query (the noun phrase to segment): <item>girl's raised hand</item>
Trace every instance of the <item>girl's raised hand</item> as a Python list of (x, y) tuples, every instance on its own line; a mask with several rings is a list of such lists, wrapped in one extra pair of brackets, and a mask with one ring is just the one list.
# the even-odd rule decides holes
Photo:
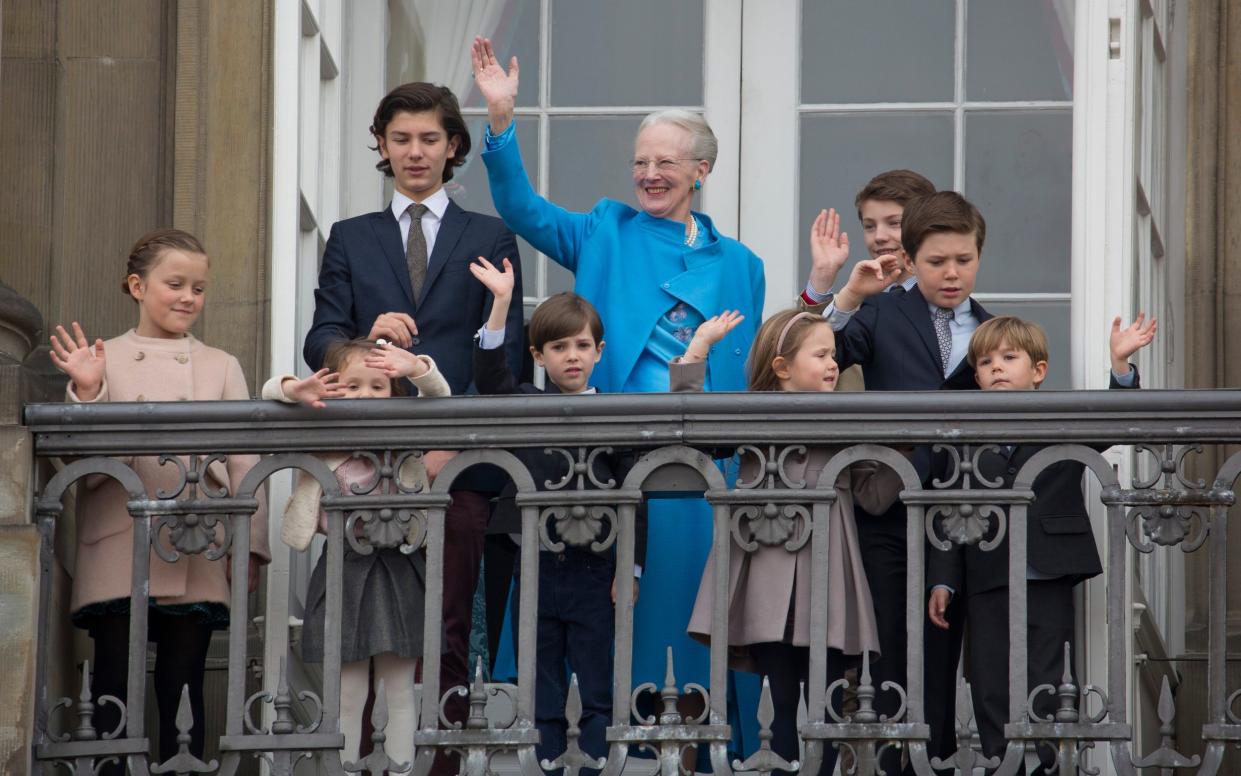
[(414, 354), (385, 342), (374, 348), (365, 356), (364, 363), (368, 368), (376, 369), (391, 379), (402, 377), (415, 378), (420, 377), (428, 372), (430, 368), (424, 359)]
[[(471, 62), (476, 84), (489, 106), (496, 104), (512, 105), (518, 93), (519, 77), (519, 69), (517, 56), (511, 57), (508, 73), (499, 62), (489, 39), (477, 36), (471, 48)], [(503, 131), (493, 127), (493, 131)]]
[(73, 337), (68, 333), (62, 325), (57, 325), (55, 334), (50, 337), (51, 349), (50, 354), (53, 365), (71, 378), (76, 393), (81, 400), (90, 401), (97, 397), (101, 389), (105, 374), (105, 363), (104, 344), (102, 339), (96, 339), (93, 345), (89, 344), (80, 325), (76, 321), (72, 323)]
[(711, 347), (717, 343), (746, 318), (738, 310), (725, 311), (708, 319), (700, 324), (683, 357), (683, 361), (689, 363), (695, 363), (706, 358)]
[(281, 390), (288, 399), (298, 402), (317, 409), (322, 409), (326, 406), (323, 400), (344, 397), (344, 392), (339, 383), (340, 375), (326, 368), (319, 370), (309, 377), (301, 380), (285, 380), (281, 386)]
[(503, 271), (499, 270), (484, 257), (479, 256), (476, 262), (468, 265), (473, 276), (485, 285), (497, 299), (509, 299), (514, 291), (515, 277), (510, 260), (506, 257), (502, 261)]

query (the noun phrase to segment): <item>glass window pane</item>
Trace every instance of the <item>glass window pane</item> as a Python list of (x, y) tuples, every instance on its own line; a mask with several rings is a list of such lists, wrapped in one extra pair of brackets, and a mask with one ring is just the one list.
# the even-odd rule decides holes
[(968, 3), (966, 70), (966, 94), (968, 100), (1068, 100), (1072, 98), (1074, 0), (976, 0)]
[[(589, 212), (601, 198), (607, 197), (636, 206), (628, 161), (632, 156), (634, 139), (642, 116), (620, 117), (553, 117), (550, 122), (550, 148), (554, 149), (549, 159), (550, 200), (572, 211)], [(572, 275), (553, 262), (548, 263), (548, 294), (573, 289)]]
[(449, 86), (466, 107), (482, 107), (486, 104), (474, 87), (469, 53), (474, 37), (480, 35), (492, 38), (498, 57), (506, 64), (511, 56), (517, 56), (522, 67), (517, 106), (537, 106), (540, 77), (539, 34), (540, 0), (486, 0), (469, 3), (442, 2), (438, 0), (388, 0), (389, 26), (387, 45), (387, 88), (412, 81), (429, 81)]
[[(445, 189), (454, 202), (464, 209), (489, 215), (496, 215), (484, 164), (481, 159), (486, 121), (486, 117), (468, 117), (468, 124), (473, 146), (464, 166), (457, 169), (452, 180), (445, 185)], [(533, 183), (537, 186), (538, 157), (538, 119), (534, 117), (517, 117), (517, 138), (525, 166)], [(527, 242), (519, 237), (517, 241), (522, 261), (523, 294), (528, 297), (537, 294), (535, 251)]]
[(553, 106), (683, 105), (698, 106), (703, 104), (704, 0), (626, 0), (622, 2), (582, 2), (578, 0), (554, 0), (551, 7), (550, 98)]
[(808, 236), (810, 225), (821, 209), (834, 207), (840, 212), (842, 228), (850, 238), (851, 261), (841, 272), (837, 286), (843, 284), (852, 265), (868, 256), (854, 201), (857, 192), (877, 173), (905, 167), (925, 175), (938, 187), (951, 187), (953, 179), (953, 127), (951, 113), (885, 113), (877, 114), (813, 115), (801, 119), (800, 180), (798, 235), (800, 276), (797, 281), (799, 291), (809, 271), (810, 263)]
[[(983, 306), (994, 315), (1012, 315), (1039, 324), (1047, 334), (1049, 346), (1049, 365), (1047, 377), (1042, 387), (1046, 389), (1072, 389), (1070, 341), (1070, 304), (1066, 302), (983, 302)], [(1099, 363), (1098, 368), (1101, 372), (1110, 368), (1107, 363)]]
[(806, 103), (844, 103), (900, 101), (951, 101), (954, 94), (955, 0), (816, 0), (802, 3), (802, 25), (801, 102)]
[(1044, 110), (1038, 111), (967, 112), (965, 130), (965, 194), (980, 210), (986, 220), (987, 232), (978, 284), (978, 291), (1023, 292), (1066, 292), (1070, 291), (1072, 110)]

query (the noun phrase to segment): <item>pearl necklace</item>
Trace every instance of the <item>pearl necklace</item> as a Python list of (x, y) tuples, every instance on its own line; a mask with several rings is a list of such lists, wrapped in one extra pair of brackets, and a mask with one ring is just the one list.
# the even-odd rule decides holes
[(688, 220), (687, 227), (687, 235), (685, 239), (685, 245), (692, 248), (697, 241), (699, 233), (698, 223), (691, 213)]

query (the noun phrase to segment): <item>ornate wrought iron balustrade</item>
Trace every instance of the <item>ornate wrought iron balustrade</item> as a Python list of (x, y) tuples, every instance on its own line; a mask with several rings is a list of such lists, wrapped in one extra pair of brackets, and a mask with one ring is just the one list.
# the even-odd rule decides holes
[[(338, 403), (321, 413), (264, 402), (30, 406), (25, 414), (40, 456), (71, 460), (37, 495), (34, 511), (44, 541), (40, 634), (48, 633), (53, 542), (67, 488), (89, 474), (113, 478), (126, 490), (134, 523), (128, 699), (91, 698), (85, 671), (79, 700), (48, 698), (46, 650), (39, 650), (35, 757), (50, 769), (91, 774), (107, 757), (126, 758), (133, 773), (234, 773), (243, 755), (264, 756), (277, 774), (291, 773), (299, 757), (319, 754), (330, 773), (340, 773), (340, 584), (344, 548), (396, 547), (427, 553), (424, 685), (412, 772), (425, 776), (437, 749), (455, 750), (471, 776), (484, 776), (497, 752), (514, 752), (525, 776), (556, 768), (602, 767), (606, 776), (617, 776), (637, 748), (653, 751), (665, 776), (678, 775), (686, 746), (706, 747), (716, 771), (792, 769), (815, 774), (829, 745), (848, 751), (859, 776), (876, 773), (883, 749), (901, 748), (920, 776), (931, 775), (921, 664), (926, 544), (970, 543), (998, 529), (1009, 537), (1009, 717), (1006, 754), (987, 764), (1010, 776), (1037, 745), (1054, 748), (1061, 774), (1109, 761), (1118, 773), (1185, 767), (1213, 776), (1227, 744), (1241, 742), (1241, 718), (1233, 709), (1241, 691), (1225, 681), (1226, 531), (1241, 454), (1228, 459), (1211, 482), (1190, 480), (1183, 459), (1198, 443), (1241, 443), (1241, 393), (1145, 391), (1141, 392), (865, 394), (741, 394), (478, 398)], [(514, 480), (522, 519), (522, 612), (536, 610), (539, 546), (559, 542), (616, 548), (618, 575), (633, 570), (635, 512), (644, 495), (672, 491), (702, 492), (714, 509), (714, 600), (709, 687), (678, 686), (671, 660), (664, 686), (632, 687), (633, 595), (629, 585), (617, 586), (614, 694), (607, 760), (595, 763), (570, 735), (569, 750), (553, 763), (539, 763), (534, 754), (535, 617), (518, 622), (519, 678), (510, 720), (487, 719), (487, 687), (439, 688), (445, 511), (454, 479), (480, 462), (500, 466)], [(811, 548), (811, 644), (826, 644), (828, 516), (837, 491), (790, 475), (784, 464), (808, 445), (834, 448), (817, 481), (830, 484), (851, 464), (872, 460), (897, 472), (908, 511), (908, 686), (873, 686), (867, 665), (854, 681), (855, 708), (837, 709), (827, 677), (825, 648), (812, 648), (801, 762), (784, 762), (766, 745), (744, 763), (728, 757), (729, 728), (726, 707), (728, 557), (760, 547)], [(1026, 516), (1038, 472), (1063, 460), (1079, 461), (1098, 483), (1106, 519), (1106, 596), (1109, 623), (1123, 623), (1132, 545), (1141, 552), (1204, 551), (1209, 556), (1211, 621), (1205, 756), (1186, 758), (1171, 743), (1173, 700), (1166, 691), (1159, 708), (1168, 736), (1144, 756), (1134, 751), (1127, 693), (1128, 630), (1109, 627), (1106, 675), (1075, 681), (1067, 667), (1060, 685), (1026, 686)], [(299, 726), (281, 663), (277, 692), (245, 697), (248, 526), (266, 480), (285, 469), (301, 469), (318, 480), (328, 516), (326, 640), (322, 694), (300, 693), (318, 719)], [(183, 751), (165, 764), (146, 762), (144, 647), (150, 546), (172, 563), (196, 552), (232, 565), (227, 721), (219, 761), (204, 763)], [(979, 475), (976, 458), (987, 445), (1033, 442), (1049, 445), (1026, 463), (1008, 489)], [(317, 453), (344, 452), (371, 457), (378, 476), (365, 492), (344, 493)], [(210, 461), (241, 452), (266, 455), (232, 494), (212, 490), (200, 476)], [(537, 483), (508, 448), (558, 449), (571, 463), (572, 476), (558, 483)], [(121, 456), (161, 456), (180, 473), (176, 492), (149, 494)], [(1136, 446), (1155, 463), (1156, 476), (1123, 484), (1099, 449), (1108, 444)], [(425, 492), (400, 479), (402, 460), (442, 449), (461, 451)], [(640, 449), (644, 455), (623, 482), (593, 482), (592, 455), (616, 447)], [(956, 471), (938, 482), (925, 481), (905, 451), (912, 445), (944, 445)], [(740, 448), (759, 461), (760, 478), (731, 484), (711, 457)], [(959, 718), (960, 748), (945, 764), (964, 772), (986, 761), (971, 746), (967, 706)], [(451, 694), (467, 695), (472, 712), (464, 723), (449, 723), (441, 709)], [(117, 730), (96, 731), (93, 714), (104, 702), (124, 707)], [(352, 767), (376, 773), (403, 765), (388, 761), (380, 735), (375, 754)], [(695, 719), (682, 716), (675, 701), (684, 692), (702, 695), (705, 710)], [(657, 694), (662, 711), (648, 718), (634, 712), (635, 697), (646, 690)], [(874, 711), (876, 693), (899, 694), (900, 712), (888, 719)], [(1030, 709), (1041, 693), (1056, 698), (1055, 715), (1041, 718)], [(575, 725), (581, 702), (571, 690), (566, 715)], [(184, 703), (177, 730), (198, 725)], [(270, 704), (275, 722), (256, 724), (261, 704)], [(765, 691), (759, 720), (770, 725), (770, 700)], [(382, 735), (385, 710), (380, 702), (375, 724)]]

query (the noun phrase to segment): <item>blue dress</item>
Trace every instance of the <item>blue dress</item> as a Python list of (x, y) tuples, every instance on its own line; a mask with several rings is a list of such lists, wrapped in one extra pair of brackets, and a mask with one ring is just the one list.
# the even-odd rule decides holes
[[(738, 309), (747, 319), (712, 349), (707, 369), (705, 390), (745, 391), (745, 360), (762, 317), (765, 283), (762, 261), (741, 243), (720, 234), (706, 215), (694, 212), (700, 236), (692, 247), (685, 244), (685, 223), (656, 218), (615, 200), (603, 199), (588, 213), (572, 213), (540, 197), (530, 186), (511, 127), (499, 137), (488, 136), (483, 158), (497, 212), (516, 234), (575, 274), (575, 291), (596, 306), (604, 325), (607, 347), (590, 383), (603, 392), (665, 392), (669, 389), (668, 361), (682, 354), (698, 323), (725, 310)], [(710, 549), (712, 529), (711, 509), (703, 498), (650, 500), (647, 553), (634, 620), (633, 683), (664, 682), (667, 646), (673, 646), (677, 683), (709, 684), (709, 651), (685, 632)], [(757, 677), (749, 677), (742, 696), (757, 697)], [(753, 703), (740, 719), (748, 727), (753, 726)]]

